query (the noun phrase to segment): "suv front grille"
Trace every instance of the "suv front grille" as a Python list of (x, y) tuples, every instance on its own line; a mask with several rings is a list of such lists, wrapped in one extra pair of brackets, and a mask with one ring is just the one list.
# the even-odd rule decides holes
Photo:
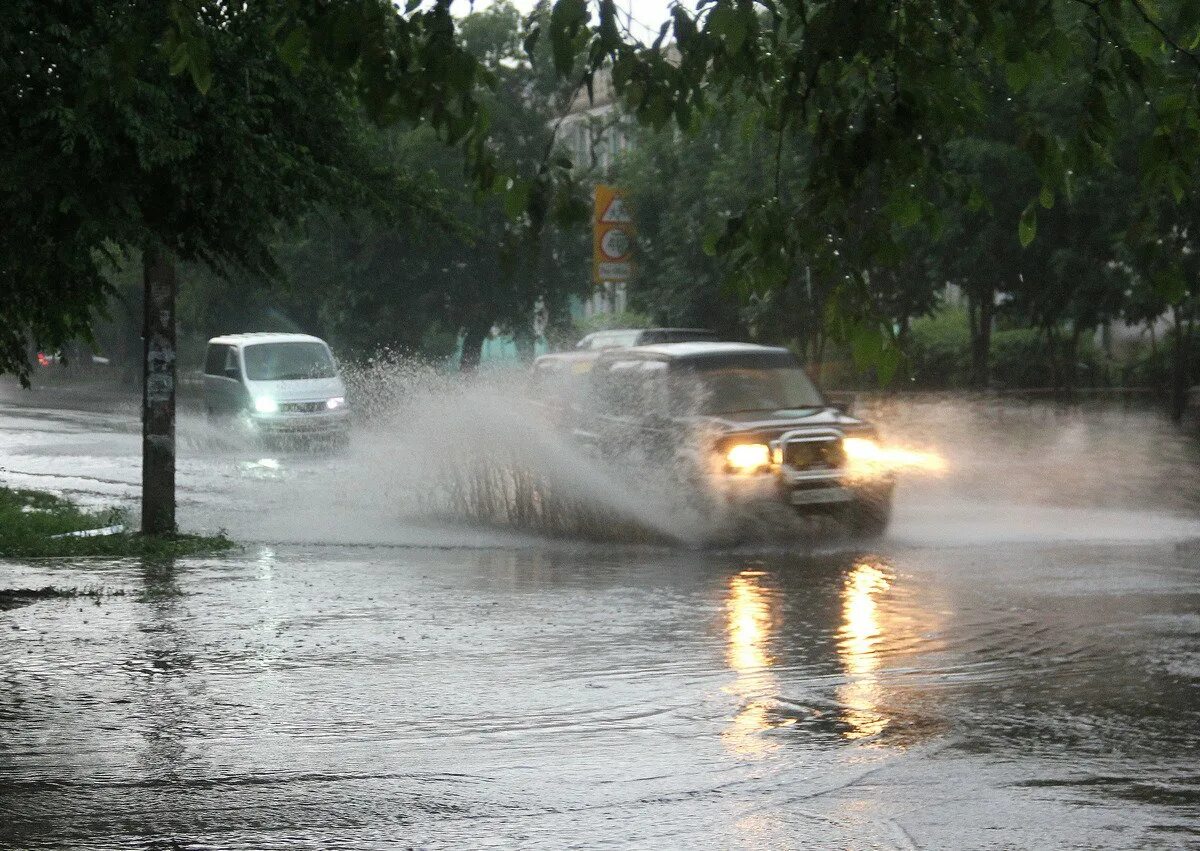
[(280, 403), (279, 410), (283, 413), (314, 413), (326, 410), (326, 401), (310, 401), (308, 402), (288, 402)]
[(829, 436), (815, 439), (791, 440), (785, 444), (783, 454), (783, 463), (797, 471), (812, 471), (834, 469), (844, 466), (845, 457), (841, 439)]

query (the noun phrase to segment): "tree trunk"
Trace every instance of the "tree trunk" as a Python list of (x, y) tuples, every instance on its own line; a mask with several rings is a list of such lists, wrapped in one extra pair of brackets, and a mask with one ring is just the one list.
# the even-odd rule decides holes
[(144, 293), (143, 358), (142, 534), (172, 534), (175, 530), (175, 413), (176, 383), (175, 270), (172, 258), (162, 248), (150, 247), (143, 253)]
[(1061, 387), (1059, 359), (1058, 355), (1059, 351), (1057, 329), (1054, 324), (1046, 324), (1044, 328), (1047, 344), (1047, 353), (1050, 370), (1050, 388), (1056, 390)]
[(460, 361), (460, 371), (464, 373), (473, 372), (480, 364), (482, 346), (491, 328), (491, 322), (480, 319), (471, 319), (465, 328)]
[(1078, 324), (1073, 322), (1072, 330), (1065, 347), (1064, 358), (1063, 389), (1069, 394), (1074, 392), (1078, 384), (1078, 353), (1079, 343), (1082, 331)]
[(970, 383), (972, 387), (979, 390), (986, 390), (990, 383), (990, 344), (994, 313), (994, 290), (989, 287), (980, 294), (968, 292), (968, 319), (970, 327), (971, 367)]
[(1177, 423), (1181, 422), (1186, 411), (1188, 383), (1188, 352), (1190, 340), (1185, 337), (1185, 326), (1182, 316), (1182, 309), (1178, 306), (1173, 306), (1172, 313), (1174, 331), (1170, 401), (1170, 414), (1173, 421)]
[(823, 328), (817, 324), (814, 328), (812, 336), (812, 345), (810, 361), (810, 368), (818, 377), (818, 381), (823, 374), (824, 360), (824, 352), (827, 338)]

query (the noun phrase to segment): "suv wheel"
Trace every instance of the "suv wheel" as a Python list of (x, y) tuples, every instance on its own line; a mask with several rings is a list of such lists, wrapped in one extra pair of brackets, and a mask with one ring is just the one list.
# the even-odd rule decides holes
[(847, 524), (851, 533), (857, 537), (870, 538), (883, 537), (889, 525), (892, 511), (892, 498), (890, 493), (871, 497), (863, 496), (858, 498), (847, 507)]

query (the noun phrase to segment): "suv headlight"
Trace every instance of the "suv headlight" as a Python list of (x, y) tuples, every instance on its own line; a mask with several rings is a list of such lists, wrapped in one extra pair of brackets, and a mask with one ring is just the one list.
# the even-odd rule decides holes
[(260, 397), (255, 399), (254, 406), (256, 412), (266, 414), (270, 414), (278, 412), (279, 408), (279, 403), (271, 397)]
[(346, 402), (344, 397), (334, 397), (327, 400), (326, 407), (329, 410), (336, 410), (345, 407)]
[(879, 463), (884, 454), (877, 441), (869, 437), (853, 436), (846, 436), (843, 441), (843, 449), (848, 459), (862, 463)]
[(733, 472), (744, 474), (752, 474), (770, 466), (771, 454), (769, 445), (761, 443), (734, 444), (726, 450), (725, 458), (728, 469)]

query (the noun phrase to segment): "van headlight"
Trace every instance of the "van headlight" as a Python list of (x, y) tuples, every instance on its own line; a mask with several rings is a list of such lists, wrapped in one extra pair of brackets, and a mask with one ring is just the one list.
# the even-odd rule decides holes
[(733, 472), (743, 474), (752, 474), (770, 466), (771, 454), (769, 445), (761, 443), (746, 443), (733, 445), (726, 450), (725, 459), (728, 469)]
[(326, 407), (329, 410), (336, 410), (345, 407), (345, 397), (334, 397), (327, 400)]
[(272, 414), (279, 412), (279, 403), (271, 397), (257, 397), (254, 402), (254, 407), (256, 412), (264, 414)]

